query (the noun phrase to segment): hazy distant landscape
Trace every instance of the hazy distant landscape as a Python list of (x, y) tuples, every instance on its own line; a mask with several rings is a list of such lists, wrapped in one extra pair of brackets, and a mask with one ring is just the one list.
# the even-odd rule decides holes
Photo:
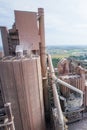
[(86, 59), (87, 61), (87, 46), (47, 46), (47, 51), (50, 55), (51, 54), (54, 66), (56, 67), (56, 66), (58, 62), (61, 58), (68, 58), (68, 57), (72, 58), (76, 60), (87, 62)]
[(58, 57), (59, 58), (71, 56), (78, 56), (82, 55), (87, 54), (87, 46), (47, 46), (47, 52), (51, 54), (53, 58), (54, 57)]

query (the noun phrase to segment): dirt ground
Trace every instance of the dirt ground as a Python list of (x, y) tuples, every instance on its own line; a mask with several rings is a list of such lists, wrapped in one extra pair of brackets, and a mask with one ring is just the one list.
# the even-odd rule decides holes
[(87, 119), (83, 120), (81, 120), (72, 124), (69, 125), (69, 130), (87, 130)]

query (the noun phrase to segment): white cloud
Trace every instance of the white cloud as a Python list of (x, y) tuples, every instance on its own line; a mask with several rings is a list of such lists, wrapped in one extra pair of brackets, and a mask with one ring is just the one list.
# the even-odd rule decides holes
[(43, 0), (45, 1), (40, 0), (34, 1), (36, 0), (14, 0), (16, 1), (8, 0), (9, 1), (4, 0), (0, 0), (0, 25), (4, 25), (10, 27), (11, 27), (12, 24), (14, 20), (14, 14), (13, 10), (20, 10), (33, 11), (37, 11), (37, 8), (40, 7), (44, 8), (45, 12), (45, 27), (46, 33), (46, 43), (50, 45), (51, 44), (71, 44), (86, 44), (87, 42), (87, 6), (87, 0), (53, 0)]

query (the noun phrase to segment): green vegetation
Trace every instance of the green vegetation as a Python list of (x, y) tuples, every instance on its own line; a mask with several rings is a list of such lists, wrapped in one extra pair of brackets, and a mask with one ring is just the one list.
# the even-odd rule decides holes
[(60, 58), (58, 59), (66, 58), (70, 56), (69, 54), (51, 54), (52, 56), (52, 58), (57, 58), (55, 59)]
[(56, 69), (57, 67), (57, 65), (60, 59), (58, 58), (52, 58), (53, 65)]

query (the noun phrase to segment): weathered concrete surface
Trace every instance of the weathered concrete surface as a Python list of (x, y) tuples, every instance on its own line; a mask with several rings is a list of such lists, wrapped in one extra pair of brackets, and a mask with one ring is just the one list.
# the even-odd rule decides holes
[(69, 130), (87, 130), (87, 119), (83, 120), (82, 120), (75, 123), (69, 125)]

